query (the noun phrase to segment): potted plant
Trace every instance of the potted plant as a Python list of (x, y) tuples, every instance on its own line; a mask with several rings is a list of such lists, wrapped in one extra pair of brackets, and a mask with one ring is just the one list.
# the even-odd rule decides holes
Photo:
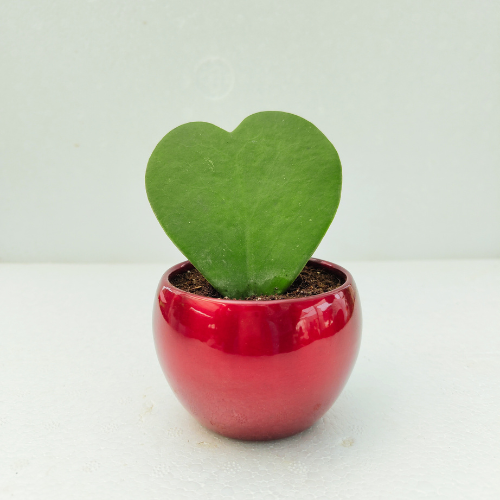
[(209, 123), (197, 122), (181, 125), (167, 134), (153, 151), (146, 170), (146, 189), (151, 206), (163, 229), (188, 260), (169, 269), (160, 280), (154, 304), (153, 329), (158, 358), (169, 383), (181, 402), (204, 426), (229, 437), (252, 440), (274, 439), (289, 436), (308, 428), (328, 410), (341, 391), (353, 367), (359, 347), (361, 328), (361, 311), (357, 289), (350, 273), (337, 265), (311, 257), (332, 221), (339, 203), (342, 177), (340, 160), (333, 145), (313, 124), (295, 115), (281, 112), (262, 112), (248, 116), (231, 134)]

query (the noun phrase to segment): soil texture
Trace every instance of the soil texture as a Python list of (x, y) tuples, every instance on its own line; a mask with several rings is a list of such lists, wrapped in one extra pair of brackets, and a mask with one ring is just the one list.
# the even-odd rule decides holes
[[(306, 265), (299, 275), (286, 292), (282, 294), (255, 296), (248, 297), (240, 300), (279, 300), (305, 297), (324, 293), (335, 289), (342, 285), (345, 280), (337, 274), (323, 268)], [(174, 286), (184, 291), (198, 295), (212, 298), (229, 299), (220, 294), (203, 276), (199, 271), (193, 268), (193, 269), (171, 276), (170, 281)]]

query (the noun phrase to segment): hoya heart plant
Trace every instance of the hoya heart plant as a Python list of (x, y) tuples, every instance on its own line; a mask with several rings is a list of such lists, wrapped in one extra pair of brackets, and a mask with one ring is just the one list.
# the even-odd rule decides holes
[(334, 147), (321, 131), (308, 121), (298, 116), (284, 112), (268, 111), (250, 115), (231, 133), (209, 123), (201, 122), (188, 123), (171, 130), (157, 145), (148, 162), (146, 173), (146, 189), (150, 204), (161, 226), (172, 241), (193, 265), (222, 296), (237, 299), (248, 297), (284, 293), (293, 282), (313, 254), (334, 218), (340, 200), (342, 178), (341, 163)]

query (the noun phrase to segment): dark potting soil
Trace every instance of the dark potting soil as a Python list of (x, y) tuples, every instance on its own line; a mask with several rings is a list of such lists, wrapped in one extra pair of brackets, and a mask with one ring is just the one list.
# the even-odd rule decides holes
[[(339, 287), (344, 283), (344, 279), (338, 275), (323, 268), (306, 265), (299, 275), (286, 292), (282, 294), (254, 296), (248, 297), (241, 300), (279, 300), (305, 297), (319, 294), (327, 292)], [(203, 276), (199, 271), (193, 268), (193, 269), (174, 275), (170, 278), (170, 282), (176, 287), (184, 291), (202, 296), (213, 298), (228, 298), (222, 296)]]

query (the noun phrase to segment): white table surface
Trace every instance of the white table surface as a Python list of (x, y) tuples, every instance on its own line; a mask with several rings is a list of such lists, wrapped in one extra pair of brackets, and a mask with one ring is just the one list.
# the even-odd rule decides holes
[(364, 318), (363, 338), (360, 356), (346, 388), (330, 411), (311, 429), (286, 440), (263, 443), (241, 442), (220, 437), (202, 428), (178, 403), (162, 375), (154, 350), (151, 331), (151, 310), (156, 285), (167, 265), (0, 265), (0, 499), (34, 499), (260, 499), (500, 499), (500, 260), (362, 263), (341, 263), (353, 273), (360, 291)]

